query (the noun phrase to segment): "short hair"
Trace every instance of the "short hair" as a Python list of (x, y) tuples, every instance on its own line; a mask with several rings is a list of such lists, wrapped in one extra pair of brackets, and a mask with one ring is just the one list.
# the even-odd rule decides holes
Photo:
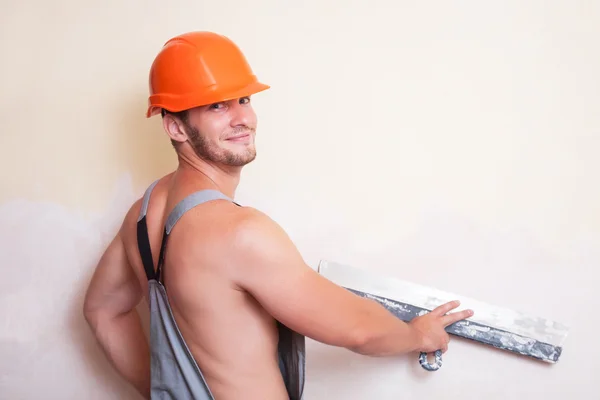
[(170, 114), (181, 119), (183, 121), (187, 123), (188, 121), (188, 110), (184, 110), (176, 112), (174, 111), (170, 111), (166, 109), (162, 108), (161, 111), (161, 115), (163, 118), (168, 114)]

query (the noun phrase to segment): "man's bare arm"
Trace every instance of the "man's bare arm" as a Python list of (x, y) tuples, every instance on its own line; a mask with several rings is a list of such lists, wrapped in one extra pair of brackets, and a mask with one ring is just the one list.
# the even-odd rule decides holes
[(249, 216), (240, 224), (232, 252), (232, 262), (236, 283), (251, 294), (272, 316), (290, 328), (306, 336), (327, 344), (344, 347), (361, 354), (376, 356), (394, 355), (415, 351), (433, 351), (439, 349), (446, 349), (449, 338), (444, 329), (447, 325), (471, 315), (469, 310), (444, 316), (459, 303), (448, 303), (424, 316), (416, 318), (408, 324), (400, 320), (376, 302), (356, 295), (324, 278), (306, 264), (295, 246), (284, 231), (276, 223), (260, 212), (251, 211)]
[(142, 298), (142, 292), (137, 279), (127, 259), (124, 246), (121, 238), (118, 234), (108, 247), (99, 262), (87, 291), (84, 304), (84, 315), (102, 349), (115, 369), (146, 398), (149, 398), (150, 384), (150, 363), (149, 348), (136, 307)]

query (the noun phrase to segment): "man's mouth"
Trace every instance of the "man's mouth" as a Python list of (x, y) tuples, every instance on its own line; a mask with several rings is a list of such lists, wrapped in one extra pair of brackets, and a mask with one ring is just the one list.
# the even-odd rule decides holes
[(249, 137), (250, 139), (251, 133), (249, 132), (245, 132), (247, 133), (240, 134), (230, 137), (225, 140), (230, 141), (243, 141), (248, 139)]

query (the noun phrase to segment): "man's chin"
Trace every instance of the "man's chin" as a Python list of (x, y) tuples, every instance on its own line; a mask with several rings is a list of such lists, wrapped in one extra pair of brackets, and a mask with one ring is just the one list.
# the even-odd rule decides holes
[(253, 154), (246, 154), (234, 157), (231, 157), (227, 159), (225, 163), (230, 166), (235, 167), (242, 167), (249, 164), (255, 160), (256, 158), (256, 153), (251, 153)]

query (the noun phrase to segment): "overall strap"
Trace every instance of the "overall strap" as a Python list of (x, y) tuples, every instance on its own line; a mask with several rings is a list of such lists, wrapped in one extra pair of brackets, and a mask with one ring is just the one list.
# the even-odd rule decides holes
[(154, 269), (154, 265), (149, 238), (147, 226), (147, 214), (150, 197), (152, 192), (159, 180), (155, 180), (147, 189), (144, 194), (140, 211), (137, 223), (137, 235), (138, 247), (146, 275), (148, 280), (154, 279), (160, 281), (161, 270), (164, 260), (164, 255), (168, 236), (179, 219), (188, 211), (194, 207), (209, 201), (221, 199), (232, 201), (229, 197), (216, 190), (204, 190), (193, 193), (189, 195), (179, 202), (171, 212), (168, 217), (164, 228), (158, 264), (156, 271)]
[(142, 204), (137, 223), (137, 235), (138, 247), (143, 265), (148, 279), (149, 280), (153, 279), (155, 275), (154, 269), (154, 265), (148, 233), (146, 217), (151, 193), (158, 182), (158, 180), (156, 180), (148, 187), (144, 194)]
[(190, 194), (178, 203), (168, 216), (165, 226), (165, 230), (168, 235), (181, 217), (188, 211), (196, 206), (209, 201), (221, 199), (231, 201), (231, 199), (219, 191), (210, 189), (206, 189)]
[(178, 203), (170, 213), (165, 224), (158, 263), (155, 275), (156, 281), (161, 281), (161, 273), (164, 262), (165, 251), (168, 237), (175, 225), (184, 214), (191, 209), (201, 204), (215, 200), (225, 200), (233, 202), (230, 198), (219, 191), (210, 189), (206, 189), (190, 194)]

